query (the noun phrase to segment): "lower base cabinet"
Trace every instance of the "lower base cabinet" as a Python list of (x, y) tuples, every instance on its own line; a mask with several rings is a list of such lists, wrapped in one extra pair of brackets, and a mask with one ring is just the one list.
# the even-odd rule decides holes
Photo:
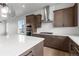
[(69, 52), (69, 38), (65, 36), (53, 36), (49, 38), (46, 38), (45, 42), (44, 40), (44, 46), (57, 49), (64, 51)]
[(43, 56), (43, 42), (41, 42), (39, 43), (33, 47), (21, 54), (20, 56)]
[(33, 36), (38, 37), (40, 37), (45, 38), (44, 42), (44, 46), (47, 47), (58, 49), (64, 51), (69, 52), (69, 42), (70, 38), (66, 36), (61, 36), (53, 35), (49, 35), (37, 34), (33, 34)]
[(38, 37), (40, 37), (45, 38), (44, 42), (44, 46), (57, 49), (62, 50), (68, 52), (69, 52), (70, 56), (79, 56), (79, 45), (75, 43), (72, 39), (66, 36), (62, 36), (50, 35), (45, 35), (37, 34), (33, 34), (33, 36)]

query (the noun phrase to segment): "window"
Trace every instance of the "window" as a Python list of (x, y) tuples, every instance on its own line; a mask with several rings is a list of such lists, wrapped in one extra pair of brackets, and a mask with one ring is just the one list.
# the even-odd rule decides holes
[(18, 20), (18, 33), (24, 33), (24, 21), (25, 20), (22, 19)]

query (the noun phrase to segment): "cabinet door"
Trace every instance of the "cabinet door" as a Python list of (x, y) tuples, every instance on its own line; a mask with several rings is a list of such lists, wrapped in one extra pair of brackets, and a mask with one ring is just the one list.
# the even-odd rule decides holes
[(26, 16), (26, 24), (31, 24), (32, 28), (32, 32), (36, 32), (37, 31), (36, 26), (35, 22), (36, 24), (35, 19), (35, 15), (28, 15), (30, 16)]
[(72, 7), (70, 8), (68, 8), (64, 9), (64, 27), (70, 27), (74, 26), (74, 8)]
[(36, 19), (35, 23), (36, 21), (36, 27), (41, 27), (41, 15), (36, 15), (35, 18), (36, 16), (35, 20)]
[(32, 15), (28, 15), (30, 16), (26, 16), (26, 23), (29, 24), (33, 23), (32, 20), (33, 22), (34, 16)]
[(63, 27), (63, 23), (64, 17), (63, 18), (64, 15), (63, 10), (56, 10), (58, 11), (54, 11), (54, 26), (57, 27)]

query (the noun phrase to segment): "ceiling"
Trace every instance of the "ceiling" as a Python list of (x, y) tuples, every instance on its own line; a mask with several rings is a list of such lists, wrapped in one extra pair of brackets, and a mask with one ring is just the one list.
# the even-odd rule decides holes
[[(61, 4), (59, 3), (7, 3), (7, 6), (14, 12), (11, 14), (15, 14), (15, 16), (19, 17), (20, 16), (27, 15), (36, 11), (45, 7), (46, 6), (50, 5), (54, 6), (55, 5), (56, 6), (57, 4), (57, 6)], [(67, 4), (66, 3), (66, 5), (67, 5)], [(62, 6), (61, 5), (61, 7), (62, 7)]]
[[(30, 13), (40, 9), (46, 6), (51, 5), (51, 3), (8, 3), (7, 5), (14, 11), (15, 11), (16, 16), (26, 15)], [(53, 4), (55, 4), (54, 2)]]

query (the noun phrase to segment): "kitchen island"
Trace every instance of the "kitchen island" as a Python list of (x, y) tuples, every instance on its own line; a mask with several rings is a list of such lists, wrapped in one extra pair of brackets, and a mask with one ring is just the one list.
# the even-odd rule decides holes
[(21, 35), (9, 35), (5, 36), (0, 36), (0, 56), (38, 56), (43, 55), (43, 42), (44, 38), (40, 38), (31, 36)]

